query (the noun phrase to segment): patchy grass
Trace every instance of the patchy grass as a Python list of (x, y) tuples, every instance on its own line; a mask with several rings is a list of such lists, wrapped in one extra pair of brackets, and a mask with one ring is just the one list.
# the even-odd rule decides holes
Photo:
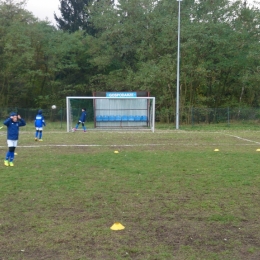
[[(75, 133), (58, 132), (59, 126), (44, 128), (43, 143), (34, 142), (33, 126), (29, 125), (21, 133), (14, 167), (5, 167), (1, 163), (0, 204), (0, 259), (9, 260), (24, 259), (28, 260), (43, 259), (65, 260), (70, 259), (107, 259), (152, 259), (156, 260), (171, 259), (181, 260), (204, 259), (237, 259), (260, 259), (260, 227), (259, 214), (260, 176), (258, 168), (260, 152), (255, 152), (260, 146), (260, 132), (239, 130), (205, 131), (179, 131), (161, 130), (154, 133), (90, 131), (86, 133), (79, 131)], [(0, 149), (3, 159), (6, 151), (4, 133), (1, 129), (0, 142)], [(121, 231), (109, 230), (114, 222), (119, 222), (126, 227)], [(215, 147), (221, 151), (214, 152)]]

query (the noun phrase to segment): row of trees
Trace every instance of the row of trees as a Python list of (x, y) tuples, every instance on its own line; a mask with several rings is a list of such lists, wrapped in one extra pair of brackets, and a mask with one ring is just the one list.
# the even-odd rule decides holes
[[(175, 110), (176, 96), (176, 77), (178, 2), (171, 0), (120, 0), (116, 1), (106, 0), (60, 0), (61, 18), (54, 14), (58, 27), (53, 26), (47, 21), (40, 21), (26, 10), (25, 1), (0, 0), (0, 106), (37, 107), (45, 108), (53, 104), (64, 106), (66, 95), (92, 95), (92, 91), (125, 91), (146, 90), (156, 97), (158, 112), (169, 114)], [(239, 106), (260, 107), (260, 14), (257, 6), (249, 6), (246, 1), (211, 0), (182, 0), (181, 5), (181, 62), (180, 85), (180, 108), (189, 107), (206, 107)]]

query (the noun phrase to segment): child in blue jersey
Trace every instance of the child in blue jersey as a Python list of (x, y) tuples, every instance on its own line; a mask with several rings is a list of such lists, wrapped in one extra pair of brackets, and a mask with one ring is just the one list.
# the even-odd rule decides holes
[(86, 108), (82, 108), (82, 112), (77, 124), (76, 125), (74, 129), (73, 127), (73, 131), (76, 131), (78, 129), (80, 122), (82, 125), (83, 131), (86, 132), (86, 128), (84, 124), (86, 119), (87, 114), (86, 112)]
[(26, 124), (26, 122), (20, 117), (22, 116), (15, 114), (17, 113), (12, 112), (10, 115), (10, 117), (4, 121), (4, 125), (8, 126), (7, 127), (7, 144), (9, 149), (7, 153), (6, 152), (6, 157), (4, 161), (4, 165), (7, 166), (14, 166), (13, 162), (15, 149), (17, 147), (19, 135), (19, 127), (27, 125)]
[(42, 114), (42, 110), (38, 110), (38, 114), (36, 115), (35, 122), (36, 133), (35, 134), (35, 141), (43, 141), (42, 136), (43, 126), (47, 126), (46, 125), (44, 118)]

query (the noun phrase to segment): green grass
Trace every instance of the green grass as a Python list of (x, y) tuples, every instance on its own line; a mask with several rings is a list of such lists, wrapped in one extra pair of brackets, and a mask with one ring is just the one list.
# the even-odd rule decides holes
[[(43, 143), (34, 142), (34, 127), (30, 124), (21, 131), (14, 167), (5, 167), (2, 162), (0, 169), (1, 178), (0, 189), (0, 260), (23, 259), (29, 260), (42, 259), (72, 260), (98, 259), (151, 259), (155, 260), (172, 259), (181, 260), (214, 259), (260, 259), (260, 223), (259, 219), (260, 211), (259, 203), (260, 189), (259, 159), (260, 153), (255, 150), (260, 148), (260, 132), (237, 129), (200, 131), (184, 130), (158, 130), (154, 133), (90, 131), (86, 132), (66, 133), (60, 125), (50, 124), (44, 130)], [(0, 150), (4, 160), (6, 149), (5, 132), (3, 128), (0, 132)], [(124, 230), (113, 232), (110, 228), (114, 222), (119, 222), (125, 226)], [(214, 152), (215, 147), (221, 151)]]
[[(178, 127), (182, 130), (189, 131), (221, 131), (225, 130), (226, 131), (235, 130), (239, 130), (243, 131), (248, 130), (259, 131), (259, 121), (257, 120), (249, 120), (245, 121), (241, 120), (241, 121), (228, 122), (224, 123), (213, 123), (209, 124), (207, 123), (203, 123), (197, 124), (199, 123), (191, 124), (183, 124)], [(175, 123), (169, 123), (171, 124), (163, 123), (156, 123), (156, 128), (159, 129), (164, 130), (168, 130), (166, 129), (172, 130), (176, 129), (176, 127)]]

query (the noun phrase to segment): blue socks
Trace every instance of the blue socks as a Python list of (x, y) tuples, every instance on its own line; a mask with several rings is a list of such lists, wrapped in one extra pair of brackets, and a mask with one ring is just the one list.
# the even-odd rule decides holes
[(14, 159), (14, 152), (9, 152), (10, 154), (10, 161), (11, 163)]
[(39, 139), (42, 139), (42, 131), (36, 131), (35, 136), (35, 138), (38, 138), (38, 133), (39, 135)]
[[(82, 128), (85, 132), (86, 131), (86, 127), (84, 126), (82, 126)], [(78, 129), (79, 125), (77, 124), (76, 123), (75, 129)]]
[(9, 150), (6, 154), (6, 160), (9, 160), (10, 154)]
[(11, 163), (14, 159), (14, 152), (12, 152), (8, 151), (6, 154), (6, 160), (9, 160), (10, 157), (10, 161)]

